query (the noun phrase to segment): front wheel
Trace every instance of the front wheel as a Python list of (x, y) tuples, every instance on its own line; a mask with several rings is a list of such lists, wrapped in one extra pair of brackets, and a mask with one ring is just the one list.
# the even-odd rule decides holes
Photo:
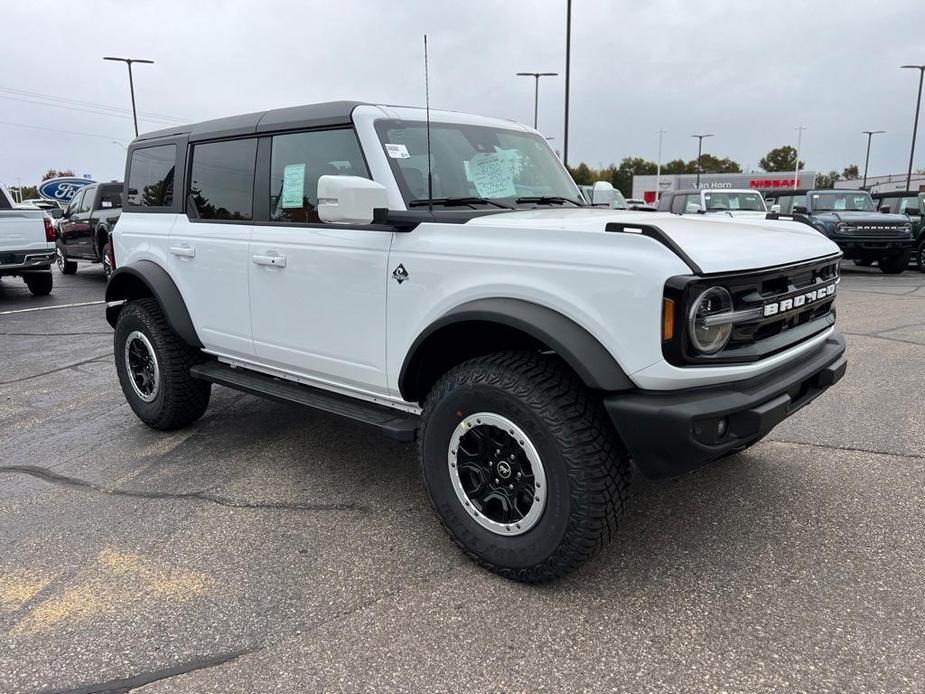
[(56, 264), (60, 272), (66, 275), (75, 274), (77, 270), (77, 262), (67, 259), (65, 251), (60, 242), (56, 247)]
[(452, 369), (434, 386), (425, 403), (419, 446), (421, 468), (432, 504), (452, 539), (481, 566), (508, 578), (529, 583), (545, 583), (571, 571), (598, 553), (613, 535), (624, 506), (629, 475), (627, 454), (601, 403), (566, 366), (555, 358), (524, 352), (505, 352), (474, 359)]
[(880, 270), (885, 274), (900, 274), (908, 267), (911, 256), (911, 251), (907, 250), (897, 254), (882, 257), (879, 261)]
[(210, 397), (210, 383), (193, 378), (190, 374), (191, 366), (203, 359), (200, 351), (188, 345), (171, 329), (155, 299), (143, 299), (129, 302), (119, 314), (114, 333), (114, 352), (116, 371), (126, 399), (138, 417), (150, 427), (161, 430), (171, 430), (186, 426), (197, 420), (206, 410)]
[(916, 250), (915, 258), (915, 262), (917, 269), (921, 272), (925, 272), (925, 232), (923, 232), (923, 236), (921, 242)]

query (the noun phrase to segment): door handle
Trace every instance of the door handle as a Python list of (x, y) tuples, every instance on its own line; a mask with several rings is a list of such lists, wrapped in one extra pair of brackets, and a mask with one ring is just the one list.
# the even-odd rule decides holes
[(258, 265), (282, 268), (285, 268), (287, 264), (287, 260), (285, 256), (273, 255), (253, 255), (252, 258), (253, 262)]
[(195, 249), (189, 246), (180, 246), (178, 247), (170, 247), (170, 253), (176, 256), (181, 257), (191, 258), (195, 257)]

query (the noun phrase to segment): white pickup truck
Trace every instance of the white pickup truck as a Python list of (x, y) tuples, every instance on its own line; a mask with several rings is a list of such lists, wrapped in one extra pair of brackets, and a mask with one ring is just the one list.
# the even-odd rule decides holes
[(33, 296), (41, 296), (49, 294), (52, 289), (53, 281), (50, 269), (55, 259), (55, 238), (52, 220), (45, 211), (35, 207), (15, 204), (6, 190), (0, 187), (0, 277), (11, 276), (21, 276)]
[[(417, 441), (423, 475), (434, 509), (454, 540), (481, 565), (512, 579), (541, 583), (565, 574), (596, 553), (614, 533), (626, 498), (630, 458), (649, 477), (671, 476), (745, 449), (840, 379), (846, 368), (844, 339), (834, 330), (839, 250), (831, 241), (804, 224), (614, 210), (590, 206), (540, 133), (514, 122), (449, 112), (336, 101), (238, 116), (141, 135), (128, 149), (123, 214), (113, 231), (114, 271), (107, 289), (107, 318), (114, 329), (114, 362), (125, 397), (142, 422), (162, 431), (190, 425), (206, 411), (212, 383), (341, 415), (403, 441)], [(408, 504), (424, 500), (415, 484), (407, 489)]]

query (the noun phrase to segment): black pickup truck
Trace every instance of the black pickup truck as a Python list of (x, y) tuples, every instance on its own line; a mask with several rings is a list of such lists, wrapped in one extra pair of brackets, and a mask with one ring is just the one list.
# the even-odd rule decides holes
[(886, 274), (899, 274), (907, 268), (913, 251), (912, 225), (908, 216), (901, 214), (886, 214), (878, 212), (869, 192), (845, 189), (841, 190), (789, 190), (765, 194), (771, 211), (766, 218), (798, 221), (809, 225), (836, 243), (842, 251), (845, 259), (854, 259), (859, 266), (877, 261), (881, 271)]
[(62, 274), (74, 274), (77, 270), (77, 260), (84, 260), (101, 263), (107, 277), (111, 274), (110, 235), (121, 213), (123, 184), (119, 182), (91, 184), (78, 191), (57, 223), (57, 265)]

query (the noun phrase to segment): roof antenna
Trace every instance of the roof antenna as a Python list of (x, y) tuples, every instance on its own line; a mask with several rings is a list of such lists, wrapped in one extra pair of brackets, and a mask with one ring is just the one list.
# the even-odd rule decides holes
[(424, 56), (425, 78), (425, 100), (426, 122), (427, 158), (428, 205), (428, 211), (432, 216), (433, 210), (433, 188), (431, 156), (430, 121), (429, 96), (428, 60), (427, 37), (425, 33), (424, 38)]

